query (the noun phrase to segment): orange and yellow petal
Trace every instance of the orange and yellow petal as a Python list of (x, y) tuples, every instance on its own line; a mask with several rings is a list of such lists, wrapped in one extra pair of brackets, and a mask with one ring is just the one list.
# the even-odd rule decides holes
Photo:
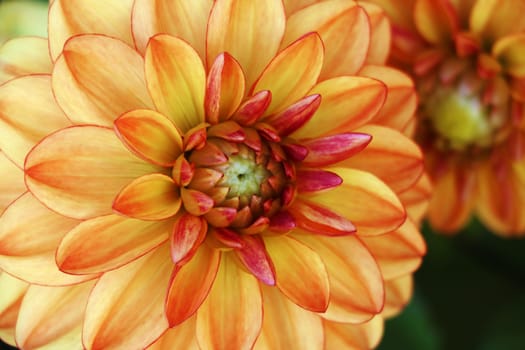
[(48, 43), (46, 39), (35, 37), (20, 37), (9, 40), (0, 47), (0, 85), (13, 78), (31, 74), (50, 74), (52, 70), (52, 63), (48, 53), (47, 47)]

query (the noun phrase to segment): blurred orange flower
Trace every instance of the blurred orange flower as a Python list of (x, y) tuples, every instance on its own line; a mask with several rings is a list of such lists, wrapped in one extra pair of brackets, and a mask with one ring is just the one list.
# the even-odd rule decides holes
[(11, 312), (0, 336), (23, 348), (79, 344), (88, 349), (123, 348), (183, 349), (370, 348), (378, 344), (382, 331), (382, 317), (396, 314), (410, 299), (413, 273), (426, 249), (417, 228), (429, 191), (419, 147), (407, 137), (414, 124), (415, 94), (411, 80), (397, 70), (384, 66), (391, 31), (379, 7), (345, 0), (314, 3), (296, 1), (206, 0), (186, 2), (138, 0), (53, 1), (50, 6), (49, 41), (26, 37), (8, 42), (0, 52), (0, 63), (5, 83), (0, 86), (0, 147), (2, 151), (2, 208), (6, 208), (0, 220), (0, 287), (12, 290), (0, 306), (0, 314)]
[(372, 0), (384, 7), (393, 24), (393, 41), (392, 63), (413, 75), (420, 96), (418, 137), (425, 153), (426, 164), (435, 186), (428, 216), (432, 226), (441, 231), (452, 233), (466, 225), (473, 211), (495, 233), (505, 236), (521, 235), (525, 233), (525, 217), (522, 210), (525, 205), (525, 161), (523, 157), (524, 136), (525, 66), (525, 21), (521, 14), (525, 9), (525, 1), (471, 0)]

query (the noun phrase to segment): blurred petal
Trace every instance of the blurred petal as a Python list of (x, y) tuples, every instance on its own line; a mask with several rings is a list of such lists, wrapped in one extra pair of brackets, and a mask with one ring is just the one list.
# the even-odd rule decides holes
[(428, 174), (424, 173), (420, 178), (416, 184), (406, 191), (405, 191), (398, 195), (399, 198), (404, 205), (407, 212), (409, 218), (413, 220), (415, 223), (419, 223), (423, 218), (427, 212), (427, 209), (429, 204), (429, 200), (432, 195), (432, 185), (429, 178)]
[[(208, 22), (206, 43), (208, 68), (221, 52), (228, 52), (238, 61), (246, 73), (247, 86), (250, 87), (269, 62), (276, 54), (284, 32), (285, 24), (285, 15), (281, 0), (256, 1), (248, 0), (227, 0), (215, 2)], [(268, 25), (268, 19), (271, 19), (271, 25)]]
[(309, 195), (309, 200), (332, 210), (350, 220), (356, 226), (358, 235), (374, 235), (389, 232), (398, 228), (405, 221), (406, 215), (404, 208), (394, 192), (381, 181), (372, 174), (359, 170), (343, 168), (328, 168), (333, 172), (343, 179), (343, 183), (337, 189), (326, 191), (322, 193)]
[(254, 350), (275, 349), (290, 349), (313, 350), (323, 348), (324, 337), (321, 318), (315, 314), (304, 309), (291, 302), (275, 288), (262, 286), (263, 299), (264, 305), (264, 318), (261, 333), (255, 344)]
[(431, 43), (436, 44), (446, 44), (452, 40), (453, 36), (458, 29), (459, 25), (457, 15), (453, 6), (448, 0), (417, 0), (414, 9), (414, 20), (420, 34)]
[(492, 50), (494, 55), (501, 61), (507, 72), (516, 77), (525, 78), (525, 34), (520, 33), (511, 36), (507, 36), (497, 41)]
[(263, 314), (261, 292), (256, 278), (240, 269), (229, 254), (223, 254), (216, 278), (207, 298), (199, 310), (197, 316), (197, 327), (196, 331), (198, 342), (201, 348), (212, 349), (243, 349), (252, 347), (261, 330)]
[(190, 44), (198, 53), (204, 61), (205, 55), (205, 46), (206, 26), (213, 1), (209, 0), (175, 1), (167, 0), (135, 0), (133, 5), (132, 22), (133, 37), (137, 48), (141, 53), (145, 52), (148, 40), (156, 34), (163, 33), (178, 37)]
[(484, 37), (482, 38), (488, 41), (488, 46), (498, 39), (506, 35), (525, 31), (525, 21), (522, 20), (522, 13), (525, 12), (525, 1), (521, 0), (510, 1), (498, 0), (485, 0), (483, 1), (477, 1), (473, 7), (470, 19), (470, 27), (475, 34)]
[(413, 291), (413, 278), (411, 274), (403, 276), (391, 280), (385, 281), (385, 306), (382, 315), (387, 318), (395, 317), (407, 306), (410, 301), (412, 297)]
[(321, 73), (321, 79), (325, 79), (343, 75), (353, 75), (359, 70), (365, 61), (370, 43), (370, 25), (368, 17), (364, 9), (359, 6), (353, 1), (336, 0), (320, 2), (306, 7), (295, 13), (288, 18), (285, 35), (281, 47), (290, 43), (305, 34), (311, 32), (316, 32), (321, 36), (325, 49), (324, 63)]
[(84, 219), (107, 214), (112, 212), (111, 206), (114, 198), (123, 187), (132, 180), (145, 174), (154, 172), (160, 169), (136, 158), (124, 147), (112, 130), (100, 127), (90, 126), (76, 126), (59, 131), (45, 138), (28, 154), (25, 165), (26, 183), (32, 193), (47, 206), (63, 215), (74, 218)]
[(62, 271), (81, 275), (109, 271), (132, 261), (145, 254), (166, 241), (173, 222), (172, 220), (159, 222), (143, 221), (115, 215), (107, 215), (84, 221), (67, 233), (60, 243), (56, 253), (56, 262)]
[(90, 33), (97, 33), (118, 38), (129, 44), (132, 44), (131, 31), (131, 16), (130, 16), (133, 0), (92, 0), (88, 2), (80, 0), (55, 0), (50, 3), (49, 17), (53, 19), (49, 21), (48, 33), (49, 35), (49, 43), (51, 54), (54, 60), (58, 57), (67, 39), (79, 34)]
[(114, 120), (120, 115), (130, 110), (151, 107), (152, 103), (147, 91), (144, 75), (144, 62), (142, 57), (130, 47), (121, 41), (100, 35), (83, 35), (72, 38), (66, 42), (62, 55), (56, 61), (53, 71), (53, 91), (59, 105), (73, 122), (80, 124), (93, 124), (107, 126), (112, 126)]
[(304, 126), (293, 133), (292, 136), (299, 138), (308, 138), (325, 136), (325, 134), (337, 131), (339, 133), (352, 130), (363, 125), (374, 117), (382, 107), (386, 97), (386, 87), (380, 82), (369, 78), (361, 77), (340, 77), (324, 81), (316, 85), (308, 94), (318, 94), (322, 96), (322, 101), (319, 108), (312, 118)]
[(184, 133), (204, 121), (204, 97), (206, 82), (204, 68), (201, 60), (193, 48), (180, 39), (164, 34), (160, 34), (150, 39), (147, 47), (145, 57), (145, 69), (148, 88), (156, 107), (158, 111), (165, 115)]
[(43, 137), (56, 130), (72, 125), (56, 103), (51, 90), (51, 80), (49, 75), (34, 75), (14, 79), (0, 86), (0, 148), (18, 167), (22, 168), (27, 154), (35, 144), (39, 142)]
[(348, 324), (325, 321), (324, 320), (325, 344), (326, 349), (345, 349), (352, 350), (375, 349), (379, 344), (383, 334), (384, 322), (382, 316), (377, 316), (369, 321), (359, 324)]
[(89, 349), (119, 349), (144, 348), (155, 341), (168, 327), (164, 306), (165, 304), (166, 290), (164, 286), (168, 286), (169, 280), (173, 265), (169, 256), (169, 248), (167, 242), (150, 253), (119, 269), (105, 273), (95, 286), (90, 296), (86, 311), (82, 336), (84, 346)]
[(0, 84), (1, 84), (13, 78), (31, 74), (47, 74), (51, 73), (52, 67), (52, 63), (49, 56), (47, 40), (43, 38), (31, 37), (20, 37), (8, 41), (0, 47)]

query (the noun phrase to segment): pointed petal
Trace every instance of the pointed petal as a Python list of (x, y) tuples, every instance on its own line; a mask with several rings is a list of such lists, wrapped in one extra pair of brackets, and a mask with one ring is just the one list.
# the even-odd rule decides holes
[(387, 96), (384, 104), (373, 120), (374, 123), (390, 127), (403, 132), (411, 121), (415, 119), (415, 113), (418, 104), (418, 100), (413, 81), (408, 75), (396, 69), (385, 66), (366, 65), (358, 74), (379, 80), (385, 84), (387, 88)]
[(525, 77), (525, 34), (520, 33), (502, 38), (496, 42), (492, 50), (494, 55), (502, 62), (507, 72), (516, 77)]
[(324, 81), (315, 86), (308, 94), (318, 94), (322, 96), (322, 102), (319, 108), (312, 118), (301, 128), (291, 135), (297, 138), (308, 138), (324, 136), (328, 133), (336, 131), (340, 133), (347, 131), (352, 131), (356, 128), (362, 126), (374, 117), (382, 107), (386, 98), (386, 86), (379, 81), (368, 78), (354, 76), (356, 77), (340, 77)]
[(487, 44), (491, 44), (500, 38), (509, 34), (521, 32), (525, 31), (525, 23), (522, 19), (521, 13), (525, 12), (525, 1), (521, 0), (511, 2), (498, 0), (486, 0), (484, 1), (477, 1), (472, 8), (470, 19), (470, 27), (473, 32), (487, 41)]
[(397, 315), (407, 306), (411, 299), (413, 294), (413, 286), (414, 288), (413, 278), (411, 274), (402, 276), (392, 280), (385, 281), (385, 306), (382, 315), (387, 318), (393, 317)]
[(420, 178), (416, 184), (409, 189), (398, 195), (399, 198), (407, 211), (408, 217), (416, 223), (420, 223), (426, 214), (429, 203), (429, 199), (431, 198), (433, 189), (428, 174), (424, 173)]
[(266, 250), (264, 242), (260, 236), (242, 235), (240, 237), (243, 247), (235, 251), (239, 259), (250, 272), (263, 283), (271, 286), (275, 285), (275, 270), (271, 259)]
[(314, 350), (323, 348), (324, 335), (323, 334), (321, 318), (313, 313), (303, 309), (291, 302), (275, 288), (262, 286), (264, 307), (264, 316), (262, 329), (255, 345), (254, 350), (276, 349), (291, 349)]
[(89, 349), (105, 349), (109, 348), (118, 349), (145, 348), (159, 337), (168, 327), (168, 322), (165, 315), (165, 303), (166, 291), (173, 265), (169, 256), (169, 248), (167, 243), (146, 255), (119, 269), (105, 273), (95, 286), (90, 296), (86, 309), (82, 338), (84, 346)]
[(380, 126), (372, 125), (368, 125), (357, 130), (357, 131), (368, 134), (372, 136), (372, 140), (368, 146), (361, 152), (353, 157), (347, 159), (340, 164), (343, 166), (358, 169), (370, 172), (386, 183), (389, 187), (397, 193), (400, 193), (415, 184), (424, 171), (423, 156), (419, 146), (414, 142), (400, 133), (392, 129)]
[(270, 91), (264, 90), (258, 92), (249, 98), (240, 106), (238, 110), (233, 117), (233, 119), (243, 125), (250, 125), (256, 122), (263, 115), (270, 104), (272, 96)]
[(327, 349), (346, 349), (350, 350), (375, 349), (379, 344), (383, 334), (384, 324), (384, 319), (379, 315), (366, 322), (358, 324), (332, 322), (324, 320), (325, 345)]
[(220, 262), (220, 251), (212, 248), (203, 243), (187, 264), (174, 271), (171, 282), (169, 286), (166, 302), (166, 314), (169, 321), (170, 327), (177, 327), (197, 312), (197, 311), (206, 298), (214, 282)]
[(112, 130), (100, 127), (90, 126), (77, 126), (61, 130), (45, 138), (27, 155), (25, 166), (26, 184), (31, 192), (47, 206), (63, 215), (74, 218), (84, 219), (111, 213), (111, 206), (114, 198), (122, 187), (137, 177), (160, 170), (155, 166), (146, 163), (133, 156), (121, 143)]
[(320, 2), (304, 8), (290, 16), (287, 21), (286, 32), (281, 47), (288, 44), (297, 38), (309, 32), (317, 32), (320, 36), (325, 48), (324, 62), (320, 77), (322, 80), (343, 75), (354, 75), (362, 66), (366, 58), (370, 40), (370, 26), (368, 17), (365, 10), (352, 1), (337, 0)]
[(309, 121), (318, 108), (321, 103), (321, 95), (314, 95), (308, 96), (291, 105), (283, 111), (274, 116), (270, 117), (267, 121), (274, 127), (279, 135), (283, 137), (287, 136), (304, 125), (304, 124)]
[(339, 186), (342, 182), (342, 179), (337, 175), (331, 172), (326, 171), (322, 170), (303, 170), (297, 170), (297, 189), (299, 193), (304, 192), (314, 192), (332, 188)]
[(173, 221), (153, 222), (132, 219), (116, 215), (107, 215), (84, 221), (65, 235), (57, 249), (56, 256), (56, 262), (62, 271), (79, 275), (104, 272), (120, 267), (142, 256), (166, 241), (172, 225)]
[(151, 107), (152, 103), (147, 91), (144, 76), (144, 62), (142, 57), (125, 43), (118, 40), (100, 35), (81, 35), (68, 40), (64, 47), (64, 51), (55, 63), (52, 81), (54, 94), (59, 105), (73, 122), (80, 124), (93, 124), (107, 126), (112, 126), (114, 120), (120, 115), (130, 110)]
[(281, 0), (258, 1), (244, 0), (228, 0), (214, 3), (207, 27), (207, 65), (210, 66), (217, 56), (222, 52), (228, 52), (238, 61), (246, 73), (247, 86), (250, 87), (277, 52), (285, 27), (285, 14)]
[(49, 56), (48, 49), (48, 43), (46, 39), (34, 37), (20, 37), (8, 41), (0, 47), (0, 84), (16, 77), (31, 74), (47, 74), (51, 73), (52, 67), (52, 63)]
[(0, 267), (9, 273), (28, 282), (45, 285), (67, 285), (77, 283), (97, 277), (93, 275), (75, 276), (60, 271), (55, 261), (55, 251), (61, 240), (72, 228), (78, 225), (79, 221), (66, 218), (51, 211), (38, 202), (30, 193), (26, 193), (11, 204), (0, 218)]
[(0, 182), (0, 216), (11, 202), (27, 191), (24, 180), (23, 172), (0, 151), (0, 179), (3, 179)]
[(401, 226), (405, 220), (406, 216), (405, 210), (398, 198), (390, 188), (386, 186), (383, 182), (373, 175), (364, 171), (346, 168), (330, 168), (329, 170), (335, 173), (343, 179), (343, 183), (337, 189), (307, 196), (309, 200), (332, 210), (336, 213), (339, 213), (352, 222), (357, 229), (357, 235), (371, 235), (384, 233), (392, 231)]
[(25, 349), (32, 349), (45, 346), (49, 349), (69, 349), (78, 347), (81, 342), (81, 331), (85, 308), (89, 294), (95, 282), (87, 282), (81, 284), (65, 287), (48, 287), (31, 285), (27, 292), (20, 309), (16, 330), (16, 337), (17, 345)]
[(177, 158), (182, 152), (182, 138), (178, 130), (168, 118), (161, 114), (151, 110), (134, 110), (119, 117), (114, 123), (117, 134), (126, 145), (141, 158), (159, 165), (167, 167), (173, 166)]
[(422, 236), (419, 232), (418, 229), (411, 220), (407, 220), (399, 229), (381, 236), (363, 237), (362, 240), (369, 250), (374, 256), (381, 270), (382, 274), (385, 279), (393, 279), (413, 272), (420, 266), (423, 256), (426, 252), (426, 246)]
[[(258, 282), (256, 278), (240, 269), (229, 255), (223, 253), (217, 276), (208, 296), (197, 313), (197, 326), (196, 331), (198, 342), (201, 348), (212, 349), (238, 349), (251, 348), (260, 332), (262, 324), (262, 298)], [(234, 327), (224, 327), (224, 325), (237, 325)]]
[(452, 40), (455, 33), (459, 28), (459, 20), (456, 12), (451, 2), (444, 0), (419, 0), (415, 2), (414, 11), (414, 18), (415, 24), (421, 35), (428, 41), (433, 44), (437, 44), (446, 45)]
[(196, 328), (196, 316), (190, 318), (178, 326), (168, 329), (157, 341), (147, 348), (149, 350), (184, 349), (185, 350), (200, 350), (195, 334)]
[(329, 301), (329, 284), (328, 273), (320, 256), (315, 251), (289, 236), (269, 237), (264, 238), (268, 253), (271, 257), (274, 263), (277, 280), (277, 287), (292, 301), (302, 308), (315, 312), (322, 312), (326, 311)]
[(309, 33), (296, 41), (278, 54), (265, 69), (253, 88), (253, 91), (269, 90), (272, 94), (272, 101), (266, 113), (269, 114), (280, 111), (304, 96), (314, 85), (317, 81), (323, 64), (324, 49), (321, 39), (317, 33)]
[(0, 87), (0, 148), (18, 167), (22, 168), (25, 157), (34, 145), (50, 133), (72, 124), (57, 105), (51, 90), (51, 80), (49, 75), (34, 75), (11, 80)]
[(193, 254), (197, 251), (205, 238), (209, 227), (204, 219), (185, 213), (176, 220), (170, 238), (170, 248), (172, 261), (176, 264), (182, 263), (192, 258)]
[(245, 81), (244, 74), (240, 65), (232, 56), (227, 53), (222, 53), (217, 56), (210, 69), (207, 80), (205, 101), (206, 121), (212, 124), (216, 124), (220, 120), (226, 120), (237, 110), (244, 96), (245, 88)]
[(330, 284), (330, 301), (327, 311), (319, 316), (332, 321), (357, 323), (366, 321), (382, 310), (384, 298), (383, 279), (375, 259), (360, 240), (354, 235), (338, 237), (315, 236), (308, 234), (297, 234), (292, 237), (304, 243), (321, 256), (329, 276)]
[(148, 40), (156, 34), (163, 33), (178, 37), (187, 42), (199, 53), (200, 57), (205, 58), (205, 48), (206, 26), (213, 1), (209, 0), (178, 1), (164, 0), (135, 0), (133, 5), (132, 22), (133, 37), (137, 48), (141, 53), (145, 52)]
[(205, 75), (201, 60), (193, 48), (180, 39), (168, 35), (160, 34), (150, 39), (147, 47), (145, 57), (145, 69), (148, 88), (157, 110), (171, 119), (177, 128), (184, 133), (193, 127), (204, 121), (204, 109)]
[[(305, 230), (322, 235), (333, 236), (338, 236), (351, 234), (355, 232), (356, 230), (355, 226), (346, 218), (336, 213), (328, 207), (315, 204), (315, 201), (307, 201), (303, 199), (297, 199), (288, 210), (294, 218), (298, 226)], [(352, 198), (350, 197), (345, 197), (345, 199)]]
[(54, 60), (58, 57), (66, 40), (75, 35), (86, 33), (98, 33), (124, 40), (128, 44), (132, 44), (131, 31), (131, 12), (133, 0), (95, 0), (88, 2), (77, 0), (57, 0), (51, 2), (49, 14), (50, 19), (48, 29), (50, 51)]
[(123, 215), (134, 218), (145, 220), (159, 220), (166, 219), (175, 215), (179, 210), (182, 202), (179, 195), (178, 187), (174, 182), (172, 178), (161, 174), (149, 174), (136, 179), (126, 186), (116, 197), (113, 203), (113, 210)]
[(307, 166), (316, 167), (330, 165), (344, 160), (351, 157), (365, 149), (372, 139), (371, 135), (359, 133), (345, 133), (325, 137), (302, 141), (300, 145), (304, 146), (308, 150), (308, 154), (302, 163)]
[(181, 188), (181, 196), (184, 207), (190, 214), (197, 216), (203, 215), (210, 211), (214, 206), (214, 201), (211, 197), (204, 193), (196, 190)]

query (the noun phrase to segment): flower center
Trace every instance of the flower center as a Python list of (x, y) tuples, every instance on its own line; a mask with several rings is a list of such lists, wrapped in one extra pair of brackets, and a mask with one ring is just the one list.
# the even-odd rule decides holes
[(457, 91), (450, 89), (445, 89), (437, 92), (430, 97), (424, 107), (434, 129), (450, 148), (460, 150), (472, 145), (481, 146), (487, 146), (490, 142), (493, 129), (488, 119), (488, 112), (487, 108), (483, 106), (477, 96), (466, 96)]
[(269, 172), (261, 165), (256, 163), (252, 152), (252, 157), (246, 157), (238, 155), (231, 156), (229, 159), (228, 165), (224, 171), (223, 184), (229, 187), (228, 197), (230, 197), (260, 195), (260, 186), (269, 176)]

